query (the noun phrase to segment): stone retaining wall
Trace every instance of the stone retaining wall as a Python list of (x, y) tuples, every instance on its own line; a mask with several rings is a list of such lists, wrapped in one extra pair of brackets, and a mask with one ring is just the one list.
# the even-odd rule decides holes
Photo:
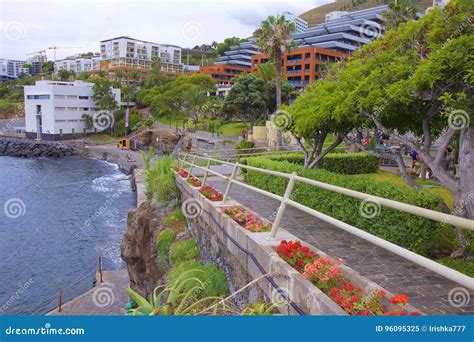
[(0, 156), (27, 157), (59, 157), (70, 156), (74, 154), (75, 150), (73, 147), (63, 143), (30, 140), (24, 139), (4, 138), (0, 138)]
[[(226, 273), (231, 293), (239, 289), (264, 274), (272, 274), (273, 285), (266, 279), (260, 280), (257, 286), (252, 286), (236, 299), (239, 307), (243, 307), (247, 303), (253, 303), (262, 298), (275, 302), (282, 301), (289, 299), (292, 304), (281, 313), (293, 315), (302, 313), (312, 315), (346, 315), (345, 311), (330, 298), (279, 257), (275, 250), (281, 240), (300, 240), (302, 244), (307, 246), (320, 255), (327, 255), (313, 246), (307, 244), (280, 227), (277, 239), (269, 239), (269, 233), (253, 233), (243, 228), (221, 211), (222, 206), (237, 205), (244, 206), (231, 200), (224, 204), (220, 202), (212, 202), (199, 193), (198, 188), (193, 187), (176, 173), (176, 182), (181, 191), (184, 212), (192, 206), (199, 211), (189, 211), (197, 214), (188, 219), (188, 226), (192, 234), (197, 241), (204, 261), (214, 263)], [(374, 289), (384, 290), (389, 298), (394, 295), (345, 265), (340, 265), (342, 275), (353, 284), (362, 288), (364, 295), (370, 295)], [(409, 312), (417, 310), (408, 304), (404, 309)], [(391, 305), (386, 299), (383, 306), (390, 309)]]

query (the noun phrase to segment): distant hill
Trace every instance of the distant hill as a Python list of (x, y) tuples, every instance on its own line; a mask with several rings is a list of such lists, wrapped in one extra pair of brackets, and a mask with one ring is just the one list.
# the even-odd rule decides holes
[[(325, 14), (334, 11), (344, 11), (351, 12), (359, 10), (379, 6), (384, 5), (389, 1), (379, 0), (357, 0), (359, 1), (351, 0), (336, 0), (335, 2), (317, 7), (299, 15), (299, 17), (307, 21), (310, 27), (316, 26), (318, 24), (325, 22)], [(433, 5), (433, 0), (411, 0), (417, 7), (420, 13), (424, 13), (425, 9)], [(353, 5), (358, 2), (360, 4)]]

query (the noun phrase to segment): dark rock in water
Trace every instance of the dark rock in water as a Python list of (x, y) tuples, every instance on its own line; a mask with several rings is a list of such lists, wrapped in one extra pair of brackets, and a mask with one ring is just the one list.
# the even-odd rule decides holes
[(0, 156), (27, 157), (62, 157), (74, 155), (75, 151), (74, 147), (68, 145), (60, 142), (30, 140), (9, 138), (0, 138)]

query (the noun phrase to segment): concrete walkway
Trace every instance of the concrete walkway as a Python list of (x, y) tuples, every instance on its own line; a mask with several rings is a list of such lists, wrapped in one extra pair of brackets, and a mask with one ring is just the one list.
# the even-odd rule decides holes
[(63, 305), (63, 310), (60, 312), (56, 309), (46, 315), (71, 315), (75, 316), (98, 315), (104, 316), (121, 315), (126, 315), (125, 307), (129, 300), (129, 296), (126, 290), (129, 286), (128, 270), (124, 269), (112, 271), (103, 271), (103, 283), (97, 282), (97, 286), (68, 302)]
[[(409, 296), (411, 304), (424, 313), (430, 315), (459, 315), (474, 314), (474, 291), (470, 291), (449, 280), (355, 236), (292, 207), (287, 207), (281, 226), (302, 240), (318, 248), (334, 258), (341, 258), (346, 265), (393, 293), (402, 293)], [(257, 213), (263, 218), (272, 219), (275, 215), (279, 206), (279, 202), (250, 190), (234, 184), (231, 190), (230, 197), (246, 206)], [(226, 189), (227, 182), (216, 177), (211, 177), (208, 182), (222, 192)], [(452, 290), (450, 298), (462, 299), (454, 294), (463, 295), (467, 304), (456, 308), (456, 302), (448, 300), (448, 295)]]

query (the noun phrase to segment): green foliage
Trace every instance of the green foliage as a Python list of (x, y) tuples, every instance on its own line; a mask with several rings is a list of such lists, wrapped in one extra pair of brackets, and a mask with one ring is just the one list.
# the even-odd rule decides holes
[(86, 113), (83, 113), (81, 116), (82, 120), (83, 118), (85, 122), (85, 127), (86, 129), (90, 129), (93, 128), (93, 117), (90, 115)]
[[(371, 218), (360, 215), (364, 206), (363, 201), (347, 196), (302, 183), (296, 183), (292, 196), (293, 200), (394, 243), (423, 255), (432, 255), (438, 253), (438, 248), (433, 239), (433, 235), (442, 225), (436, 222), (392, 209), (383, 206), (375, 217)], [(295, 171), (301, 176), (342, 187), (438, 211), (442, 211), (443, 203), (441, 198), (428, 193), (356, 176), (339, 175), (325, 170), (317, 169), (306, 169), (301, 166), (285, 161), (274, 161), (264, 157), (249, 157), (244, 161), (250, 166), (288, 173)], [(288, 180), (248, 170), (244, 174), (246, 182), (253, 185), (276, 194), (284, 195)]]
[[(206, 271), (200, 269), (192, 269), (183, 272), (168, 285), (158, 286), (148, 300), (138, 293), (129, 288), (127, 290), (130, 296), (136, 303), (138, 307), (129, 311), (131, 315), (140, 316), (147, 316), (162, 315), (166, 316), (173, 315), (194, 315), (198, 314), (204, 309), (216, 306), (213, 313), (217, 314), (221, 311), (225, 312), (225, 309), (221, 309), (223, 305), (215, 305), (223, 301), (222, 297), (215, 296), (209, 297), (202, 296), (206, 291), (207, 284), (193, 275), (200, 275)], [(230, 302), (224, 304), (231, 306)]]
[(167, 225), (171, 225), (177, 222), (186, 220), (185, 219), (185, 217), (181, 209), (177, 209), (168, 214), (164, 217), (162, 222)]
[(113, 111), (117, 109), (118, 105), (116, 101), (112, 92), (112, 87), (111, 83), (107, 78), (97, 77), (92, 80), (94, 84), (93, 89), (93, 98), (96, 103), (100, 109), (105, 110), (109, 110)]
[[(379, 168), (380, 161), (378, 157), (362, 152), (356, 153), (330, 153), (321, 161), (320, 168), (333, 172), (341, 174), (349, 174), (347, 175), (361, 174), (377, 172)], [(269, 159), (277, 161), (286, 161), (297, 164), (302, 165), (304, 164), (304, 155), (301, 153), (290, 153), (288, 154), (276, 154), (267, 156)]]
[[(173, 155), (159, 157), (153, 165), (146, 165), (146, 176), (147, 194), (148, 198), (158, 201), (161, 205), (165, 205), (176, 202), (179, 196), (179, 191), (175, 183), (174, 176), (172, 170), (175, 161)], [(148, 164), (152, 164), (149, 160)]]
[(189, 239), (173, 244), (170, 253), (170, 260), (173, 265), (177, 264), (184, 261), (191, 260), (195, 259), (199, 257), (199, 250), (196, 241), (191, 239)]
[[(210, 296), (225, 296), (228, 292), (228, 287), (226, 278), (224, 272), (220, 270), (213, 264), (202, 264), (194, 260), (188, 260), (173, 267), (168, 274), (168, 277), (172, 284), (176, 283), (181, 277), (186, 279), (191, 278), (198, 279), (204, 285), (204, 289), (200, 293), (196, 295), (198, 298), (202, 298)], [(193, 280), (186, 284), (185, 287), (187, 289), (197, 285), (197, 281)]]
[(443, 259), (436, 260), (442, 264), (453, 269), (454, 269), (471, 277), (474, 277), (474, 264), (473, 260), (467, 259), (459, 259), (443, 258)]
[(288, 304), (282, 303), (268, 303), (261, 301), (254, 304), (250, 304), (246, 305), (242, 312), (243, 317), (244, 316), (270, 316), (278, 312), (278, 308), (286, 305)]
[(168, 254), (170, 250), (171, 245), (174, 241), (176, 237), (176, 233), (173, 230), (169, 229), (165, 229), (160, 232), (156, 240), (157, 254), (159, 258), (159, 262), (162, 266), (163, 265), (167, 262), (168, 258)]

